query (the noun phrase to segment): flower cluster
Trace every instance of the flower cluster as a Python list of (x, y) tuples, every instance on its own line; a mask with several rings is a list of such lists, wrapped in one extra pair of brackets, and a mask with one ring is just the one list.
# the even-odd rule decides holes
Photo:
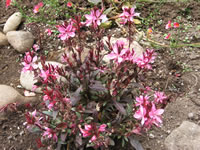
[(50, 29), (46, 29), (45, 31), (49, 37), (50, 36), (52, 35), (52, 30)]
[(65, 23), (62, 25), (57, 26), (58, 30), (60, 33), (58, 37), (62, 38), (60, 39), (63, 40), (67, 40), (71, 37), (74, 37), (75, 35), (75, 29), (73, 25), (73, 23), (65, 24)]
[(105, 124), (100, 125), (99, 128), (95, 125), (97, 124), (92, 123), (94, 124), (85, 124), (85, 129), (82, 129), (80, 126), (79, 128), (84, 138), (85, 137), (91, 137), (90, 141), (91, 143), (95, 143), (95, 146), (98, 147), (103, 145), (104, 144), (102, 140), (102, 136), (101, 134), (102, 132), (106, 132), (106, 129), (107, 125)]
[(119, 64), (123, 62), (124, 61), (129, 60), (131, 61), (133, 59), (134, 51), (130, 51), (129, 49), (125, 47), (125, 42), (123, 41), (118, 40), (112, 47), (112, 52), (106, 56), (109, 60), (113, 60), (117, 63)]
[(179, 27), (179, 23), (176, 22), (172, 23), (171, 20), (169, 20), (167, 25), (164, 27), (167, 29), (173, 28), (171, 27), (178, 28)]
[(106, 56), (109, 60), (113, 60), (118, 64), (123, 63), (121, 62), (128, 61), (134, 63), (136, 63), (138, 66), (139, 67), (143, 69), (152, 69), (151, 65), (150, 64), (154, 62), (156, 53), (155, 53), (153, 49), (152, 50), (148, 49), (139, 57), (135, 58), (134, 55), (134, 49), (130, 50), (129, 48), (125, 48), (127, 47), (124, 41), (122, 41), (118, 40), (112, 47), (112, 50), (110, 54), (106, 55)]
[[(169, 29), (173, 27), (176, 28), (180, 27), (179, 26), (179, 23), (177, 22), (172, 23), (171, 20), (169, 20), (165, 27), (165, 29)], [(171, 34), (169, 32), (165, 37), (165, 39), (169, 39), (171, 36)]]
[(164, 109), (157, 109), (156, 106), (158, 104), (163, 104), (167, 98), (165, 94), (162, 92), (158, 92), (156, 91), (154, 95), (154, 99), (155, 100), (151, 101), (149, 96), (147, 95), (144, 96), (142, 95), (138, 97), (136, 97), (136, 102), (135, 106), (139, 107), (137, 111), (135, 112), (134, 117), (139, 120), (141, 120), (141, 127), (139, 127), (133, 132), (141, 133), (137, 131), (141, 131), (142, 128), (149, 129), (150, 129), (153, 124), (159, 127), (161, 127), (160, 126), (162, 122), (161, 117), (162, 113), (163, 115)]
[(24, 66), (22, 70), (23, 72), (30, 71), (31, 71), (38, 68), (38, 65), (36, 64), (37, 60), (37, 56), (34, 56), (34, 52), (26, 52), (24, 58), (24, 62), (22, 62), (23, 67)]
[(40, 8), (44, 6), (43, 2), (42, 2), (38, 3), (38, 4), (34, 6), (33, 12), (36, 13), (38, 13)]
[(87, 15), (89, 14), (85, 15), (86, 20), (85, 24), (87, 25), (85, 26), (90, 26), (92, 25), (95, 30), (101, 23), (107, 22), (106, 21), (108, 20), (106, 16), (106, 15), (103, 14), (103, 10), (101, 10), (101, 11), (96, 8), (94, 8), (89, 15)]
[(139, 13), (135, 13), (135, 9), (133, 6), (132, 8), (128, 7), (122, 7), (123, 11), (122, 15), (121, 13), (119, 17), (121, 18), (121, 22), (122, 24), (126, 24), (128, 22), (134, 22), (133, 18), (136, 16), (137, 16), (141, 15)]
[(12, 1), (13, 0), (6, 0), (6, 7), (7, 9), (9, 5), (10, 7), (10, 5)]
[(151, 49), (147, 49), (146, 52), (144, 52), (142, 56), (137, 58), (136, 58), (135, 62), (140, 68), (145, 69), (152, 69), (152, 65), (151, 67), (150, 63), (153, 63), (155, 59), (155, 55), (157, 54), (155, 54), (153, 49), (149, 50)]

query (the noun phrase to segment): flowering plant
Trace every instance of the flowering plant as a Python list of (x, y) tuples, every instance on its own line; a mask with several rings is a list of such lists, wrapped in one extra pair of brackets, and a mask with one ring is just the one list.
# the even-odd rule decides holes
[[(134, 49), (129, 47), (132, 42), (130, 35), (127, 42), (119, 40), (115, 43), (111, 43), (111, 37), (108, 35), (108, 41), (102, 41), (105, 30), (100, 28), (100, 24), (107, 19), (102, 10), (94, 8), (89, 15), (85, 15), (86, 21), (81, 23), (81, 16), (77, 16), (62, 25), (57, 26), (59, 33), (59, 38), (66, 44), (66, 50), (62, 56), (63, 66), (48, 64), (42, 56), (40, 65), (36, 62), (35, 52), (26, 53), (23, 64), (24, 66), (23, 71), (34, 71), (35, 76), (38, 80), (37, 85), (41, 85), (43, 93), (43, 108), (26, 114), (26, 124), (29, 131), (41, 131), (42, 140), (37, 142), (41, 147), (45, 145), (40, 142), (46, 139), (51, 139), (57, 143), (57, 148), (60, 149), (62, 144), (67, 145), (74, 145), (78, 149), (82, 149), (86, 146), (91, 146), (95, 148), (106, 148), (114, 144), (114, 138), (119, 136), (132, 142), (132, 135), (145, 133), (154, 125), (160, 127), (162, 122), (161, 117), (164, 111), (164, 107), (167, 101), (166, 95), (162, 92), (152, 90), (143, 83), (141, 76), (149, 70), (152, 70), (152, 63), (154, 62), (156, 54), (153, 49), (148, 49), (140, 56), (136, 57)], [(133, 22), (133, 17), (139, 15), (134, 12), (134, 8), (123, 8), (124, 12), (120, 16), (130, 27)], [(85, 45), (87, 35), (83, 27), (87, 29), (91, 29), (95, 43), (87, 49)], [(138, 87), (138, 90), (132, 90), (131, 86)], [(129, 16), (126, 12), (130, 12)]]

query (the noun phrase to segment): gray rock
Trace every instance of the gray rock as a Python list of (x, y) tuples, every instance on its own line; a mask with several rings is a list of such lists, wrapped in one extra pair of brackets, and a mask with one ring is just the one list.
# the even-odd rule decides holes
[(7, 39), (6, 36), (7, 35), (4, 35), (1, 31), (0, 34), (0, 46), (4, 46), (9, 44)]
[[(32, 91), (34, 86), (34, 85), (37, 81), (34, 76), (34, 72), (32, 71), (28, 71), (26, 72), (21, 72), (20, 79), (20, 84), (27, 90), (28, 90)], [(34, 92), (38, 93), (42, 93), (41, 88), (37, 88)]]
[(12, 87), (7, 85), (0, 84), (0, 108), (2, 108), (2, 107), (7, 105), (8, 104), (18, 102), (20, 104), (28, 103), (36, 100), (36, 97), (25, 97), (21, 95), (21, 94)]
[(22, 20), (22, 14), (19, 12), (17, 12), (15, 13), (9, 17), (4, 26), (3, 31), (5, 33), (9, 32), (10, 31), (15, 31), (21, 22)]
[(24, 31), (11, 31), (7, 33), (6, 36), (8, 40), (8, 41), (18, 52), (23, 53), (26, 51), (31, 49), (33, 45), (34, 41), (34, 35), (33, 37), (32, 33)]
[(168, 150), (200, 150), (200, 126), (199, 126), (194, 123), (187, 121), (183, 121), (183, 123), (178, 128), (174, 129), (171, 133), (165, 140), (165, 149)]
[[(21, 72), (20, 79), (20, 84), (27, 90), (33, 91), (34, 84), (38, 81), (34, 76), (34, 72), (32, 71), (28, 71), (26, 72)], [(51, 61), (46, 61), (46, 64), (50, 64), (56, 66), (62, 67), (64, 65), (57, 62)], [(42, 90), (39, 86), (34, 92), (38, 93), (42, 93)], [(59, 82), (61, 80), (63, 81), (67, 80), (63, 77), (58, 78)], [(41, 70), (42, 68), (42, 66), (40, 62), (39, 61), (38, 66)]]

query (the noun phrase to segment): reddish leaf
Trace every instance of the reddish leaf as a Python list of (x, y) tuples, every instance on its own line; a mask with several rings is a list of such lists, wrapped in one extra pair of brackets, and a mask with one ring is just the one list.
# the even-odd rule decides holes
[(74, 93), (70, 93), (70, 98), (72, 105), (72, 106), (76, 105), (81, 98), (81, 94), (80, 93), (82, 90), (82, 86), (80, 86)]
[(38, 149), (42, 147), (45, 147), (45, 145), (43, 145), (40, 138), (37, 138), (36, 141)]
[(93, 80), (93, 82), (92, 80), (89, 86), (92, 90), (104, 92), (107, 91), (107, 90), (100, 81)]
[(117, 111), (118, 109), (120, 113), (124, 115), (126, 115), (126, 111), (122, 104), (114, 100), (113, 102), (115, 107), (117, 108)]
[(56, 128), (62, 129), (66, 129), (68, 127), (67, 124), (68, 123), (62, 123), (58, 124)]

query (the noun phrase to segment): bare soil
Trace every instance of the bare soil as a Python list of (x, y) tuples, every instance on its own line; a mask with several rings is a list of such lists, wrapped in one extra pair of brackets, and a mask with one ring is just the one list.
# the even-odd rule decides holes
[[(200, 88), (200, 53), (199, 48), (190, 47), (174, 48), (175, 49), (165, 48), (156, 48), (157, 54), (157, 59), (153, 66), (153, 71), (147, 74), (146, 77), (147, 82), (155, 89), (164, 91), (170, 97), (170, 102), (167, 106), (163, 118), (163, 126), (160, 128), (153, 128), (148, 134), (138, 138), (143, 146), (145, 150), (164, 150), (164, 139), (170, 134), (172, 130), (179, 126), (184, 120), (189, 120), (198, 124), (200, 124), (200, 108), (199, 110), (200, 102), (200, 92), (199, 94)], [(187, 36), (191, 43), (200, 42), (200, 17), (199, 13), (200, 3), (196, 2), (192, 2), (188, 3), (139, 3), (137, 11), (141, 13), (141, 17), (150, 20), (142, 22), (146, 24), (143, 24), (136, 26), (144, 30), (150, 27), (154, 27), (153, 35), (155, 40), (169, 45), (168, 41), (164, 40), (163, 35), (168, 32), (165, 28), (165, 24), (170, 20), (175, 20), (182, 25), (181, 30), (186, 32), (181, 32), (180, 40), (184, 41)], [(0, 119), (0, 150), (38, 150), (35, 140), (39, 136), (28, 132), (23, 124), (25, 121), (24, 113), (27, 111), (34, 110), (34, 107), (39, 107), (39, 104), (33, 104), (32, 108), (28, 108), (24, 106), (20, 107), (17, 112), (10, 112), (6, 113), (5, 117)], [(0, 47), (0, 84), (5, 84), (13, 86), (23, 94), (23, 89), (16, 88), (20, 84), (19, 79), (21, 67), (20, 63), (23, 56), (15, 51), (11, 46)], [(56, 51), (61, 43), (45, 36), (43, 37), (43, 49), (40, 53), (45, 53), (45, 50), (51, 50), (50, 54), (56, 52)], [(6, 11), (5, 8), (4, 3), (0, 3), (0, 25), (4, 23), (10, 15), (17, 11), (17, 8), (9, 7)], [(121, 148), (120, 143), (115, 149), (134, 149), (132, 148)], [(116, 33), (116, 27), (111, 29), (110, 33)], [(45, 25), (41, 25), (41, 31), (44, 31), (46, 27)], [(189, 118), (188, 114), (193, 112), (194, 116)], [(25, 25), (21, 24), (20, 29), (25, 29)], [(27, 1), (26, 1), (26, 5), (33, 5)], [(32, 28), (34, 34), (36, 29)], [(2, 26), (0, 26), (0, 31), (2, 31)], [(38, 95), (38, 100), (41, 98)]]

